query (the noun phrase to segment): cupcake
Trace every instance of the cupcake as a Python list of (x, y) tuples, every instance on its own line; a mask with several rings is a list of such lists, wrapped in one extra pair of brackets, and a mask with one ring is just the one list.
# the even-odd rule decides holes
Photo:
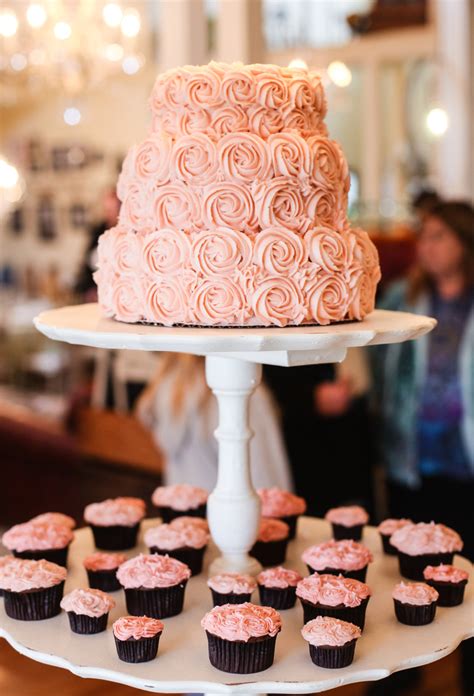
[[(13, 573), (15, 564), (21, 561), (12, 555), (6, 555), (0, 557), (0, 573), (3, 568), (4, 578), (7, 572)], [(3, 597), (3, 590), (0, 586), (0, 597)]]
[(159, 513), (165, 523), (169, 522), (175, 518), (183, 515), (195, 517), (206, 518), (206, 513), (208, 493), (205, 489), (187, 484), (174, 484), (176, 485), (162, 486), (155, 489), (152, 496), (152, 502), (159, 509)]
[(301, 632), (303, 637), (309, 644), (309, 651), (313, 663), (319, 667), (337, 669), (349, 666), (353, 661), (356, 642), (361, 634), (360, 628), (354, 624), (334, 618), (325, 616), (319, 616), (305, 625)]
[(390, 555), (397, 555), (397, 550), (391, 543), (391, 536), (399, 529), (400, 529), (407, 524), (413, 524), (411, 520), (403, 518), (397, 519), (390, 518), (381, 522), (377, 528), (381, 538), (384, 553)]
[[(191, 521), (176, 527), (174, 521), (168, 524), (162, 524), (158, 526), (150, 528), (145, 532), (144, 540), (151, 553), (171, 556), (186, 564), (190, 569), (192, 575), (198, 575), (202, 570), (204, 554), (209, 541), (209, 533)], [(194, 518), (187, 518), (191, 520)]]
[(297, 524), (299, 516), (304, 514), (307, 506), (304, 498), (298, 496), (290, 492), (276, 487), (270, 488), (262, 488), (257, 491), (261, 501), (262, 507), (261, 513), (263, 517), (280, 519), (289, 525), (289, 539), (291, 540), (296, 537)]
[(64, 567), (45, 560), (16, 559), (16, 564), (9, 563), (0, 567), (0, 587), (3, 591), (5, 612), (10, 618), (27, 621), (41, 620), (53, 617), (60, 613), (60, 603), (62, 598), (67, 571)]
[(259, 590), (260, 601), (262, 605), (269, 606), (279, 610), (284, 610), (292, 608), (295, 604), (296, 600), (296, 589), (298, 582), (302, 579), (300, 574), (296, 571), (279, 566), (262, 571), (257, 577), (257, 581)]
[(209, 526), (207, 520), (203, 518), (183, 515), (178, 517), (174, 518), (169, 524), (175, 529), (181, 530), (187, 526), (191, 523), (194, 527), (201, 529), (209, 534)]
[(207, 633), (210, 664), (221, 671), (237, 674), (247, 674), (266, 670), (273, 664), (276, 639), (277, 635), (281, 629), (281, 618), (277, 611), (270, 607), (261, 607), (248, 602), (241, 604), (227, 604), (215, 607), (202, 618), (201, 625)]
[(115, 602), (108, 594), (97, 589), (86, 589), (76, 588), (71, 592), (64, 596), (60, 604), (61, 608), (67, 612), (71, 630), (75, 633), (87, 635), (99, 633), (106, 630), (109, 612), (115, 606)]
[(56, 512), (47, 512), (38, 515), (34, 517), (29, 521), (33, 523), (50, 524), (54, 524), (67, 527), (72, 530), (76, 528), (76, 521), (71, 517), (65, 514)]
[(118, 619), (113, 625), (113, 631), (116, 648), (119, 659), (128, 663), (138, 663), (150, 661), (156, 657), (158, 650), (159, 642), (164, 626), (160, 620), (143, 616), (126, 616)]
[(105, 550), (124, 550), (132, 548), (136, 545), (140, 523), (145, 515), (145, 504), (142, 499), (130, 497), (120, 497), (86, 505), (84, 513), (84, 519), (91, 526), (96, 547)]
[(246, 574), (230, 573), (223, 573), (209, 578), (207, 584), (210, 589), (212, 594), (213, 606), (219, 606), (225, 604), (242, 604), (250, 601), (251, 595), (257, 586), (256, 580), (251, 576)]
[(47, 523), (28, 522), (14, 526), (2, 535), (2, 544), (18, 558), (33, 560), (43, 559), (66, 567), (69, 546), (75, 536), (70, 528), (62, 525)]
[(337, 540), (348, 539), (352, 539), (358, 542), (362, 537), (363, 528), (368, 522), (368, 514), (364, 508), (355, 505), (353, 506), (343, 506), (329, 509), (324, 518), (332, 525), (333, 538)]
[(249, 552), (251, 556), (255, 557), (263, 566), (274, 566), (279, 565), (285, 562), (288, 543), (289, 541), (289, 525), (280, 520), (269, 518), (262, 518), (260, 524), (257, 540)]
[(299, 581), (295, 592), (302, 604), (305, 624), (309, 621), (319, 616), (327, 616), (349, 622), (356, 625), (363, 631), (365, 623), (365, 615), (371, 592), (369, 586), (357, 580), (329, 574), (320, 574), (316, 573)]
[(394, 589), (392, 595), (397, 620), (401, 623), (414, 626), (426, 625), (432, 622), (435, 617), (437, 603), (439, 595), (435, 589), (426, 583), (418, 582), (400, 582)]
[(459, 535), (453, 530), (443, 525), (432, 523), (406, 524), (395, 532), (390, 539), (391, 543), (397, 550), (401, 575), (412, 580), (423, 580), (423, 571), (429, 565), (452, 564), (454, 553), (462, 550), (463, 543)]
[(102, 552), (98, 551), (88, 556), (83, 560), (83, 564), (88, 576), (89, 585), (91, 588), (101, 590), (105, 592), (113, 592), (122, 588), (116, 576), (118, 567), (127, 560), (127, 556), (123, 553), (111, 552)]
[(187, 565), (173, 558), (156, 554), (149, 555), (141, 554), (121, 564), (117, 572), (117, 577), (125, 592), (127, 609), (130, 614), (137, 616), (146, 616), (154, 618), (167, 618), (181, 613), (183, 607), (186, 584), (192, 573)]
[(441, 565), (435, 566), (427, 566), (424, 570), (423, 575), (426, 582), (438, 592), (438, 606), (447, 607), (453, 607), (463, 603), (465, 587), (468, 581), (469, 575), (467, 571), (457, 568), (452, 565)]
[(352, 578), (365, 583), (368, 565), (373, 559), (372, 553), (363, 545), (352, 540), (332, 540), (327, 542), (312, 546), (306, 549), (302, 555), (302, 559), (306, 564), (310, 573), (316, 572), (321, 573), (327, 573)]

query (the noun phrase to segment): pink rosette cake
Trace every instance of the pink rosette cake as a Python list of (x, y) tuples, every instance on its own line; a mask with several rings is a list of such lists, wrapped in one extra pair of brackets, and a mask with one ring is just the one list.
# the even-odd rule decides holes
[(152, 503), (158, 508), (163, 521), (167, 523), (180, 516), (189, 516), (201, 518), (206, 518), (206, 512), (208, 493), (205, 489), (187, 484), (176, 484), (167, 486), (161, 486), (155, 489), (152, 496)]
[(424, 580), (439, 593), (438, 606), (447, 607), (456, 606), (463, 603), (465, 588), (469, 578), (469, 572), (451, 565), (441, 564), (437, 566), (427, 566), (423, 572)]
[(326, 513), (325, 518), (332, 525), (333, 538), (337, 540), (347, 539), (351, 539), (358, 541), (362, 538), (363, 528), (369, 521), (369, 516), (365, 509), (360, 506), (353, 505), (351, 506), (343, 506), (332, 508)]
[(145, 502), (141, 499), (133, 497), (119, 497), (112, 499), (107, 499), (103, 501), (87, 505), (84, 511), (84, 519), (90, 526), (92, 530), (96, 547), (100, 549), (113, 551), (130, 549), (136, 545), (137, 537), (141, 520), (145, 517), (146, 507)]
[(193, 518), (186, 518), (191, 521), (176, 526), (172, 523), (149, 528), (145, 533), (144, 538), (145, 543), (149, 548), (150, 552), (164, 555), (167, 554), (185, 563), (190, 568), (192, 576), (198, 574), (202, 571), (204, 554), (210, 539), (209, 533), (198, 524), (193, 524)]
[(35, 522), (31, 521), (13, 526), (2, 535), (2, 544), (18, 558), (37, 560), (44, 559), (66, 567), (69, 546), (75, 536), (69, 526), (47, 522)]
[(96, 278), (102, 312), (120, 321), (171, 325), (222, 326), (282, 326), (360, 320), (372, 311), (380, 271), (377, 252), (366, 231), (351, 228), (347, 216), (347, 200), (350, 183), (348, 165), (338, 144), (328, 137), (324, 119), (326, 108), (321, 78), (316, 72), (262, 65), (212, 63), (206, 66), (176, 68), (158, 77), (151, 96), (152, 126), (144, 141), (128, 150), (116, 190), (122, 203), (118, 224), (100, 237)]
[(340, 619), (357, 625), (362, 631), (365, 624), (366, 609), (372, 592), (367, 584), (354, 579), (328, 574), (315, 573), (301, 580), (296, 589), (296, 595), (300, 599), (303, 609), (305, 623), (318, 616), (328, 616)]
[(159, 643), (164, 627), (163, 623), (159, 620), (145, 616), (124, 616), (115, 621), (113, 625), (113, 632), (118, 656), (122, 661), (130, 663), (137, 663), (146, 662), (154, 659), (157, 655)]
[(289, 525), (281, 520), (273, 518), (266, 518), (261, 518), (257, 539), (249, 553), (259, 561), (264, 566), (275, 566), (285, 563), (286, 554), (289, 540)]
[(434, 588), (427, 584), (422, 582), (401, 582), (395, 586), (392, 595), (396, 616), (399, 622), (409, 625), (419, 626), (429, 624), (434, 620), (439, 596), (438, 592)]
[(72, 530), (76, 528), (76, 521), (71, 517), (63, 513), (55, 512), (45, 512), (47, 513), (42, 513), (34, 517), (29, 521), (32, 523), (49, 524), (53, 524), (67, 527)]
[(96, 552), (86, 557), (83, 561), (83, 565), (87, 573), (90, 587), (94, 589), (98, 589), (107, 592), (112, 592), (121, 589), (121, 586), (117, 579), (116, 574), (118, 567), (127, 560), (127, 556), (123, 553), (113, 552)]
[(61, 608), (67, 612), (71, 630), (75, 633), (87, 635), (93, 634), (105, 631), (107, 627), (108, 616), (110, 609), (115, 608), (115, 602), (109, 595), (102, 591), (97, 589), (88, 589), (76, 588), (71, 592), (64, 596), (61, 602)]
[(257, 586), (256, 580), (251, 576), (246, 574), (232, 573), (225, 573), (213, 576), (206, 582), (211, 590), (214, 607), (226, 604), (241, 604), (250, 601), (251, 595)]
[(412, 523), (404, 525), (392, 534), (390, 541), (392, 545), (397, 551), (401, 575), (412, 580), (423, 580), (423, 572), (425, 567), (429, 565), (452, 564), (454, 553), (462, 551), (463, 545), (460, 535), (445, 525), (432, 523)]
[(302, 560), (307, 566), (310, 573), (314, 572), (341, 575), (364, 582), (366, 578), (368, 564), (373, 560), (372, 554), (368, 548), (361, 544), (352, 540), (332, 540), (316, 545), (312, 546), (306, 549), (302, 555)]
[(117, 572), (117, 578), (125, 591), (127, 607), (130, 614), (137, 616), (145, 615), (154, 618), (165, 618), (181, 613), (183, 607), (186, 584), (192, 574), (189, 567), (180, 561), (172, 557), (155, 554), (141, 554), (121, 564)]
[(275, 487), (271, 488), (262, 488), (257, 491), (261, 501), (262, 507), (261, 513), (263, 517), (274, 518), (280, 519), (288, 524), (290, 532), (289, 535), (290, 540), (294, 539), (296, 535), (297, 523), (298, 517), (306, 512), (306, 501), (302, 498), (288, 491)]
[(5, 612), (10, 618), (27, 621), (40, 620), (52, 617), (60, 613), (60, 604), (63, 593), (67, 572), (64, 567), (46, 560), (34, 560), (17, 558), (0, 564), (0, 588), (3, 592)]
[(305, 624), (301, 632), (304, 639), (308, 642), (311, 659), (317, 666), (325, 668), (341, 668), (349, 666), (353, 662), (356, 642), (361, 634), (360, 628), (354, 624), (334, 618), (325, 616), (319, 616)]
[(393, 518), (389, 518), (382, 521), (377, 528), (380, 535), (384, 552), (388, 555), (397, 555), (397, 549), (392, 545), (390, 540), (392, 535), (399, 529), (408, 524), (412, 524), (412, 520), (404, 518), (397, 519)]
[(278, 610), (284, 610), (292, 608), (296, 601), (296, 587), (302, 576), (296, 571), (279, 566), (262, 571), (257, 577), (259, 591), (260, 601), (262, 605), (270, 606)]
[(273, 665), (276, 639), (282, 625), (280, 615), (273, 608), (258, 606), (248, 602), (241, 604), (227, 604), (215, 607), (202, 618), (201, 625), (207, 633), (209, 652), (209, 658), (212, 665), (220, 670), (236, 674), (245, 674), (263, 671)]

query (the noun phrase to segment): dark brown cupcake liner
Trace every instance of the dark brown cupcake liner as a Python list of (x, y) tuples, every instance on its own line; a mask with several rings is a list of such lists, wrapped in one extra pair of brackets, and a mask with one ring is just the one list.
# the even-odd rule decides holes
[(288, 543), (289, 539), (287, 538), (282, 540), (266, 542), (258, 541), (256, 542), (249, 552), (250, 556), (256, 558), (264, 567), (281, 565), (285, 562)]
[(208, 640), (209, 658), (211, 665), (222, 671), (235, 674), (247, 674), (264, 671), (272, 666), (274, 659), (276, 636), (272, 637), (270, 636), (259, 639), (251, 639), (247, 642), (225, 640), (206, 631)]
[(350, 578), (364, 582), (366, 581), (367, 571), (368, 566), (357, 570), (346, 570), (330, 568), (326, 568), (317, 571), (307, 564), (307, 567), (310, 574), (316, 573), (321, 574), (342, 575), (343, 577)]
[(113, 525), (107, 526), (90, 525), (94, 538), (95, 546), (99, 549), (110, 551), (117, 551), (130, 549), (136, 546), (140, 522), (132, 526)]
[(331, 523), (332, 527), (333, 538), (336, 540), (345, 540), (347, 539), (356, 541), (360, 541), (362, 537), (364, 525), (354, 525), (350, 527), (335, 523)]
[(79, 634), (88, 635), (96, 634), (106, 630), (108, 621), (108, 612), (100, 617), (91, 617), (84, 615), (77, 614), (74, 612), (67, 612), (71, 630), (75, 633)]
[(442, 564), (452, 564), (454, 555), (454, 553), (422, 554), (415, 556), (411, 556), (400, 551), (398, 551), (399, 569), (402, 576), (412, 580), (423, 581), (424, 579), (423, 570), (429, 565), (436, 566)]
[(287, 516), (279, 517), (279, 519), (289, 525), (289, 540), (295, 539), (297, 534), (297, 527), (298, 519), (300, 515), (293, 515)]
[(219, 593), (211, 588), (211, 592), (212, 596), (213, 606), (220, 606), (226, 604), (239, 604), (247, 602), (250, 602), (251, 597), (251, 593)]
[(322, 668), (335, 669), (343, 668), (349, 666), (353, 661), (355, 650), (356, 640), (353, 640), (341, 646), (316, 646), (309, 644), (309, 650), (311, 658), (314, 664)]
[(318, 603), (314, 604), (300, 598), (303, 610), (304, 624), (319, 616), (326, 616), (342, 620), (357, 625), (362, 631), (365, 625), (365, 619), (367, 606), (370, 598), (368, 597), (362, 601), (360, 605), (356, 607), (347, 607), (343, 604), (336, 606), (323, 605)]
[(437, 602), (438, 606), (445, 607), (450, 607), (457, 606), (463, 603), (465, 588), (467, 584), (467, 580), (463, 580), (457, 583), (430, 580), (426, 580), (427, 584), (428, 584), (438, 591), (439, 595)]
[(261, 606), (269, 606), (277, 610), (286, 610), (291, 608), (295, 605), (296, 599), (296, 587), (278, 588), (270, 588), (260, 584), (258, 585)]
[(388, 555), (396, 556), (398, 552), (396, 548), (392, 545), (390, 541), (391, 535), (383, 534), (380, 533), (380, 536), (382, 543), (384, 553)]
[(134, 588), (129, 588), (125, 589), (126, 602), (127, 610), (131, 615), (162, 619), (178, 615), (183, 609), (186, 582), (181, 583), (170, 587), (149, 589), (145, 588), (138, 589)]
[(420, 606), (403, 603), (398, 600), (394, 599), (395, 614), (398, 621), (406, 625), (417, 626), (425, 625), (431, 623), (435, 618), (437, 602), (433, 602), (429, 604)]
[(120, 660), (129, 663), (139, 663), (151, 661), (157, 656), (161, 632), (150, 638), (144, 638), (137, 640), (133, 638), (123, 641), (118, 639), (114, 636), (117, 653)]
[(192, 575), (197, 575), (202, 572), (204, 554), (207, 547), (206, 546), (199, 549), (188, 547), (184, 547), (170, 550), (153, 546), (149, 549), (152, 554), (168, 555), (186, 564), (190, 569)]
[(34, 621), (47, 619), (58, 615), (61, 611), (60, 603), (63, 596), (64, 586), (64, 581), (49, 588), (19, 592), (13, 592), (8, 590), (4, 590), (4, 605), (6, 614), (11, 618), (24, 621)]
[(183, 516), (195, 517), (202, 518), (206, 519), (207, 515), (207, 504), (202, 504), (196, 508), (192, 508), (185, 510), (176, 510), (171, 507), (158, 507), (159, 513), (164, 523), (168, 523), (177, 518)]
[(116, 576), (117, 568), (110, 570), (102, 570), (94, 571), (87, 569), (88, 580), (90, 588), (101, 590), (105, 592), (113, 592), (122, 589), (122, 588)]
[(67, 562), (69, 546), (58, 549), (38, 550), (32, 550), (17, 552), (19, 551), (13, 551), (13, 555), (18, 558), (33, 560), (46, 560), (55, 563), (60, 566), (67, 567)]

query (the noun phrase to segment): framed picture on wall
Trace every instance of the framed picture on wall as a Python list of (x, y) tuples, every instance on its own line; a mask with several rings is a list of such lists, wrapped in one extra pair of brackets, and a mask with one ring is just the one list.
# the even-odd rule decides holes
[(70, 224), (72, 228), (77, 229), (82, 229), (88, 226), (87, 209), (84, 204), (76, 202), (71, 205), (69, 209), (69, 214)]
[(44, 195), (38, 200), (37, 218), (37, 226), (39, 238), (44, 241), (53, 241), (57, 236), (57, 228), (56, 215), (53, 200), (50, 195)]
[(25, 224), (25, 211), (23, 207), (19, 206), (12, 211), (10, 215), (9, 222), (9, 228), (12, 234), (16, 236), (21, 235), (24, 230)]

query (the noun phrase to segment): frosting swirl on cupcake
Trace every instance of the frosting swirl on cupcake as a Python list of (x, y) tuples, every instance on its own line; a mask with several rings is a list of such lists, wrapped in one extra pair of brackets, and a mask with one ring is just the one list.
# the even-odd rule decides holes
[(71, 517), (65, 514), (57, 512), (47, 512), (38, 515), (32, 518), (29, 522), (37, 524), (51, 524), (63, 526), (67, 527), (72, 530), (76, 527), (76, 521)]
[(270, 568), (260, 572), (257, 578), (258, 585), (262, 585), (268, 588), (283, 589), (290, 587), (296, 587), (302, 578), (300, 574), (297, 571), (279, 566), (281, 567)]
[(231, 641), (240, 641), (247, 642), (253, 638), (259, 638), (267, 636), (275, 636), (281, 629), (281, 617), (274, 608), (259, 606), (247, 602), (242, 604), (227, 604), (215, 607), (202, 618), (201, 625), (206, 631), (223, 639)]
[(288, 491), (275, 487), (269, 488), (262, 488), (257, 491), (261, 501), (262, 507), (262, 517), (284, 517), (304, 514), (306, 510), (306, 503), (304, 499)]
[(359, 638), (361, 635), (361, 629), (357, 626), (351, 623), (330, 617), (319, 616), (305, 624), (301, 632), (303, 638), (309, 643), (314, 646), (328, 646), (339, 647)]
[(17, 563), (10, 563), (0, 566), (0, 588), (7, 591), (18, 592), (50, 588), (66, 580), (67, 572), (65, 568), (54, 563), (49, 562), (43, 559), (39, 560), (15, 559)]
[(189, 526), (197, 528), (209, 533), (209, 526), (207, 520), (203, 518), (183, 515), (175, 518), (168, 524), (174, 529), (181, 530)]
[(347, 527), (363, 525), (367, 524), (369, 517), (365, 509), (360, 506), (355, 505), (351, 506), (342, 506), (329, 509), (324, 518), (331, 523)]
[(380, 523), (377, 528), (380, 534), (387, 536), (391, 536), (393, 533), (407, 524), (412, 524), (412, 521), (410, 519), (402, 518), (398, 519), (392, 518), (388, 518)]
[(113, 631), (114, 635), (118, 640), (125, 641), (131, 639), (137, 640), (155, 637), (159, 633), (163, 632), (164, 626), (160, 620), (143, 616), (124, 616), (115, 621), (113, 625)]
[(142, 499), (131, 497), (119, 497), (112, 499), (107, 499), (101, 502), (96, 503), (92, 503), (86, 506), (84, 513), (84, 517), (85, 521), (96, 526), (122, 526), (131, 527), (139, 523), (143, 518), (145, 514), (145, 503)]
[(452, 529), (442, 524), (436, 524), (432, 522), (430, 523), (406, 524), (394, 533), (390, 539), (391, 544), (399, 551), (408, 555), (413, 556), (428, 554), (447, 553), (460, 552), (463, 547), (463, 543), (459, 534)]
[(257, 588), (257, 582), (253, 577), (247, 574), (231, 573), (223, 573), (211, 577), (207, 582), (208, 586), (217, 593), (226, 594), (250, 594)]
[(2, 542), (7, 549), (18, 552), (47, 550), (64, 548), (70, 544), (74, 537), (74, 535), (70, 528), (60, 525), (48, 523), (27, 522), (13, 526), (2, 535)]
[(191, 574), (189, 567), (185, 564), (171, 557), (154, 554), (141, 554), (121, 564), (117, 572), (117, 578), (122, 586), (126, 589), (137, 588), (144, 588), (148, 589), (170, 587), (187, 581)]
[(323, 571), (327, 568), (346, 571), (358, 570), (363, 568), (374, 559), (372, 554), (368, 548), (363, 545), (352, 540), (344, 540), (338, 541), (333, 540), (306, 548), (302, 556), (302, 560), (313, 569), (317, 571)]
[(371, 591), (368, 585), (357, 580), (328, 574), (320, 574), (316, 573), (303, 579), (298, 583), (296, 593), (298, 597), (313, 604), (319, 604), (327, 606), (338, 606), (342, 604), (347, 607), (357, 607), (367, 598), (371, 595)]
[(402, 581), (396, 585), (392, 593), (393, 599), (405, 604), (420, 606), (430, 604), (438, 600), (439, 594), (434, 588), (427, 584), (422, 582), (410, 582), (406, 583)]
[(77, 588), (72, 591), (63, 597), (61, 601), (61, 608), (68, 612), (72, 612), (79, 615), (84, 615), (93, 618), (97, 618), (106, 614), (115, 606), (115, 601), (106, 593), (97, 589), (87, 589)]
[(195, 509), (207, 502), (208, 493), (205, 489), (187, 484), (173, 484), (175, 485), (163, 486), (156, 488), (152, 496), (152, 501), (155, 506), (160, 507), (169, 507), (178, 511), (184, 511), (190, 509)]
[(288, 538), (289, 534), (289, 525), (279, 519), (269, 518), (262, 518), (260, 524), (257, 541), (262, 542), (268, 542), (279, 541)]
[(464, 570), (448, 564), (441, 564), (437, 566), (428, 566), (423, 570), (424, 579), (439, 582), (459, 583), (467, 581), (469, 577), (469, 573)]
[(102, 552), (98, 551), (86, 557), (83, 561), (83, 565), (86, 570), (95, 571), (105, 571), (117, 569), (119, 566), (127, 560), (127, 556), (123, 553), (107, 552)]
[(164, 551), (187, 547), (188, 548), (200, 549), (206, 546), (209, 541), (209, 534), (201, 528), (190, 524), (184, 525), (180, 528), (173, 527), (171, 524), (162, 524), (158, 526), (150, 528), (145, 532), (144, 539), (146, 545), (150, 548), (154, 547)]

